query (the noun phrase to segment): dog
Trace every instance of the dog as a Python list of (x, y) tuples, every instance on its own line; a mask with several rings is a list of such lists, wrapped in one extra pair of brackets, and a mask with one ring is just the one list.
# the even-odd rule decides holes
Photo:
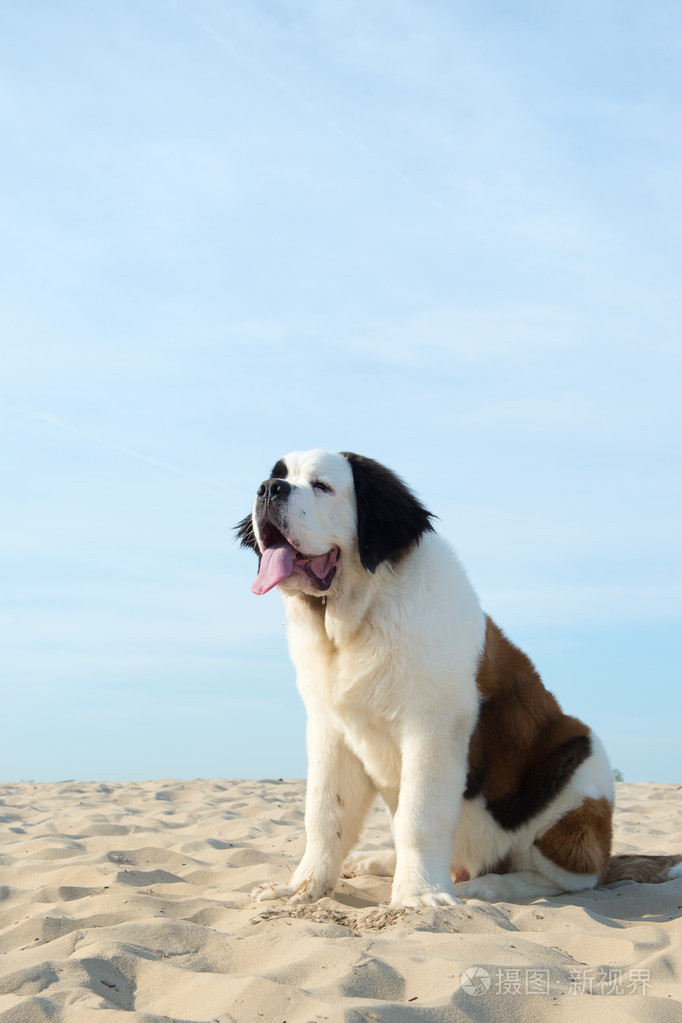
[[(470, 897), (494, 901), (574, 892), (624, 878), (658, 882), (682, 876), (682, 857), (611, 857), (614, 776), (602, 743), (584, 722), (563, 713), (555, 697), (544, 686), (531, 660), (486, 616), (452, 548), (434, 529), (434, 517), (399, 477), (378, 462), (350, 452), (294, 452), (279, 460), (258, 488), (253, 509), (236, 527), (240, 542), (259, 556), (259, 571), (251, 590), (260, 596), (277, 587), (285, 602), (290, 653), (307, 714), (308, 775), (305, 812), (306, 852), (288, 884), (262, 883), (253, 894), (260, 900), (287, 898), (293, 903), (311, 902), (333, 893), (339, 877), (367, 873), (392, 877), (392, 907), (450, 906)], [(391, 815), (395, 849), (354, 853), (366, 815), (379, 792)]]

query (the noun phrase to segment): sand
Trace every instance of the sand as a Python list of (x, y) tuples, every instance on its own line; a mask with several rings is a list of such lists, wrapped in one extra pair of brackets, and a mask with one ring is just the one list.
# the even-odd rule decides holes
[[(249, 893), (256, 883), (287, 878), (303, 849), (303, 781), (203, 781), (186, 782), (11, 784), (0, 788), (0, 1023), (159, 1021), (306, 1023), (313, 1021), (417, 1023), (465, 1020), (679, 1021), (682, 1017), (682, 878), (659, 886), (624, 883), (578, 895), (488, 904), (477, 901), (449, 909), (396, 911), (386, 909), (390, 881), (367, 877), (339, 882), (335, 895), (307, 908), (252, 901)], [(682, 785), (619, 784), (615, 852), (682, 852)], [(364, 846), (382, 847), (388, 841), (385, 813), (377, 806), (369, 821)]]

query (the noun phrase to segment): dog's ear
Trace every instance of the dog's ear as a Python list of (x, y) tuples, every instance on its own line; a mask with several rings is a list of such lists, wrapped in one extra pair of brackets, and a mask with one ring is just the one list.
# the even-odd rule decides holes
[(260, 556), (260, 549), (256, 539), (253, 524), (252, 515), (249, 514), (237, 524), (234, 528), (241, 546), (247, 548), (251, 549)]
[(359, 550), (362, 566), (373, 574), (382, 561), (392, 559), (421, 538), (425, 532), (434, 531), (430, 520), (435, 516), (424, 508), (413, 493), (399, 477), (389, 469), (374, 460), (348, 452), (341, 452), (351, 465), (357, 504), (357, 529)]

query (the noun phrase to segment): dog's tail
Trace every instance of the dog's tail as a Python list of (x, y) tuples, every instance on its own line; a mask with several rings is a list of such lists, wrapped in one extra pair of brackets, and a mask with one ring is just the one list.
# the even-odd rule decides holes
[(660, 883), (677, 878), (682, 878), (682, 855), (634, 855), (624, 854), (612, 856), (605, 873), (600, 882), (601, 885), (627, 880), (643, 883)]

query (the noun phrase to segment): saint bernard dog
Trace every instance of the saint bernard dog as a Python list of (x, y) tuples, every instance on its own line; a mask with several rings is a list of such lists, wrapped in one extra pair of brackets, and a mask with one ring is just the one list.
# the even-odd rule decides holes
[[(448, 543), (434, 531), (433, 517), (397, 475), (375, 461), (355, 454), (314, 451), (287, 454), (258, 488), (252, 512), (236, 526), (241, 543), (259, 555), (259, 571), (251, 590), (260, 595), (278, 587), (286, 607), (289, 646), (307, 716), (308, 775), (305, 817), (306, 846), (302, 861), (287, 884), (264, 883), (253, 894), (260, 900), (287, 898), (294, 903), (311, 902), (334, 892), (338, 877), (369, 873), (393, 877), (391, 906), (450, 906), (468, 897), (495, 900), (548, 896), (624, 879), (659, 881), (682, 876), (682, 856), (611, 857), (614, 776), (602, 743), (584, 722), (563, 713), (556, 699), (544, 686), (530, 659), (484, 614), (468, 578)], [(394, 850), (354, 853), (367, 812), (379, 792), (392, 817)]]

